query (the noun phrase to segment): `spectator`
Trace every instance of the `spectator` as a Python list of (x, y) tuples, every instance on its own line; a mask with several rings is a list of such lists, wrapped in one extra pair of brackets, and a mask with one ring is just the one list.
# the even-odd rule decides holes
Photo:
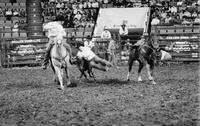
[(94, 1), (91, 6), (93, 7), (91, 8), (98, 8), (99, 6), (99, 2), (98, 4), (97, 0), (94, 0)]
[(2, 8), (0, 6), (0, 17), (4, 17), (4, 13)]
[(93, 43), (91, 36), (89, 34), (86, 38), (86, 41), (84, 43), (84, 47), (90, 47), (88, 48), (93, 49), (94, 45), (94, 41)]
[(74, 28), (77, 28), (75, 29), (79, 28), (80, 24), (80, 21), (76, 18), (74, 18), (73, 25), (74, 23)]
[(6, 19), (7, 20), (11, 20), (11, 18), (13, 15), (12, 11), (9, 7), (9, 9), (7, 9), (5, 13)]
[(182, 24), (185, 25), (189, 25), (191, 22), (187, 19), (189, 18), (184, 17), (186, 18), (183, 18)]
[(63, 13), (64, 12), (60, 12), (56, 15), (56, 19), (54, 20), (59, 21), (64, 21), (65, 19)]
[(170, 24), (170, 20), (173, 18), (168, 14), (166, 18), (165, 19), (165, 24)]
[(19, 12), (19, 16), (22, 17), (26, 17), (26, 13), (25, 9), (20, 9)]
[(77, 11), (77, 14), (73, 17), (76, 18), (79, 20), (81, 19), (82, 15), (80, 11)]
[(128, 37), (128, 27), (127, 29), (126, 24), (124, 20), (119, 30), (119, 34), (121, 38), (121, 44), (123, 50), (125, 44)]
[(152, 19), (151, 24), (152, 25), (156, 25), (160, 24), (160, 21), (157, 16), (156, 17)]
[(108, 51), (107, 49), (108, 57), (108, 61), (112, 63), (111, 64), (117, 68), (118, 69), (116, 58), (116, 54), (117, 46), (116, 41), (112, 39), (109, 43), (108, 46)]
[(128, 34), (128, 27), (127, 29), (126, 24), (127, 23), (123, 22), (119, 30), (119, 34), (123, 36), (129, 35)]
[(177, 7), (173, 6), (170, 8), (171, 13), (177, 13)]
[(18, 32), (19, 30), (19, 24), (20, 23), (16, 22), (15, 23), (13, 26), (12, 31), (14, 32)]
[(19, 16), (19, 11), (16, 9), (14, 9), (13, 14), (13, 16)]
[(111, 35), (110, 31), (107, 30), (105, 25), (103, 31), (101, 34), (101, 38), (104, 39), (111, 39)]
[(196, 23), (200, 24), (200, 14), (197, 14), (199, 15), (195, 18), (194, 23)]
[(189, 9), (186, 9), (183, 15), (183, 16), (190, 17), (191, 17), (191, 13), (187, 10)]

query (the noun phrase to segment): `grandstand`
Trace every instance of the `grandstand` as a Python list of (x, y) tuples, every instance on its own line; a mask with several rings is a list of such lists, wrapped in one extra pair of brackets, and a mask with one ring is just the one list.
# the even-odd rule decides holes
[[(43, 24), (50, 21), (58, 21), (62, 23), (66, 30), (67, 35), (66, 38), (68, 41), (72, 41), (76, 43), (82, 42), (86, 36), (90, 35), (95, 38), (99, 38), (99, 35), (105, 25), (112, 34), (112, 36), (118, 36), (117, 40), (120, 44), (121, 39), (118, 33), (119, 26), (124, 17), (130, 25), (129, 30), (129, 36), (132, 42), (136, 42), (145, 31), (152, 35), (157, 43), (159, 43), (163, 48), (179, 40), (175, 39), (161, 39), (170, 36), (175, 38), (184, 36), (188, 36), (188, 38), (193, 38), (192, 40), (188, 39), (181, 39), (181, 41), (187, 41), (191, 44), (185, 46), (191, 47), (191, 45), (198, 45), (199, 50), (199, 41), (200, 7), (200, 0), (196, 0), (192, 1), (188, 0), (183, 1), (179, 0), (172, 0), (168, 1), (158, 0), (124, 0), (121, 2), (117, 2), (112, 0), (108, 0), (105, 4), (104, 1), (91, 0), (88, 2), (85, 0), (75, 0), (71, 1), (57, 0), (16, 0), (16, 2), (9, 0), (0, 0), (0, 27), (1, 49), (1, 64), (6, 65), (12, 62), (14, 65), (17, 61), (11, 59), (16, 59), (16, 55), (11, 55), (14, 47), (13, 47), (12, 43), (17, 40), (26, 45), (26, 40), (32, 40), (31, 44), (34, 43), (38, 51), (43, 52), (46, 38), (42, 28)], [(182, 59), (187, 60), (199, 60), (199, 55), (195, 49), (191, 52), (181, 49), (182, 48), (179, 44), (181, 51), (185, 51), (181, 55)], [(37, 65), (39, 62), (38, 57), (42, 57), (41, 53), (31, 55), (37, 57)], [(109, 14), (113, 19), (106, 19)], [(42, 42), (38, 45), (38, 39)], [(98, 43), (102, 40), (96, 39)], [(32, 42), (37, 39), (36, 43)], [(123, 9), (127, 13), (123, 13)], [(180, 54), (176, 54), (180, 58)], [(115, 18), (114, 15), (118, 15)], [(173, 49), (169, 51), (174, 51)], [(138, 11), (143, 10), (145, 11)]]

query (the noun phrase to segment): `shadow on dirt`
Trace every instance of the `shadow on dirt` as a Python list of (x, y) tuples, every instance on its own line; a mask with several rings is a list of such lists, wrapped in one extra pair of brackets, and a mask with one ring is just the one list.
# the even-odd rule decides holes
[(120, 85), (129, 84), (130, 82), (124, 80), (114, 79), (107, 79), (105, 80), (94, 80), (90, 81), (92, 80), (87, 81), (87, 83), (92, 83), (104, 85)]

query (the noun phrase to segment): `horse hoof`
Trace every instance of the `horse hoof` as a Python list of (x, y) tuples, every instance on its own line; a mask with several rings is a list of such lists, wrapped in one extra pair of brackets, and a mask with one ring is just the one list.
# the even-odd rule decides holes
[(158, 84), (154, 81), (152, 81), (150, 82), (154, 85)]
[(57, 89), (61, 90), (64, 90), (64, 87), (60, 87)]
[(152, 81), (155, 79), (153, 77), (149, 77), (149, 80)]

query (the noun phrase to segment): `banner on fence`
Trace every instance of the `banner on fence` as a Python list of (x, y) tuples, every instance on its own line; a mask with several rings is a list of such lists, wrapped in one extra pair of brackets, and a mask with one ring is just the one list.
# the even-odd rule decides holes
[(3, 59), (2, 63), (7, 66), (13, 65), (18, 64), (16, 65), (25, 64), (36, 64), (40, 63), (43, 58), (44, 53), (46, 48), (46, 44), (48, 41), (49, 40), (45, 38), (43, 39), (36, 39), (24, 40), (20, 40), (6, 41), (5, 39), (2, 45), (3, 50), (1, 51), (4, 51), (3, 55)]

